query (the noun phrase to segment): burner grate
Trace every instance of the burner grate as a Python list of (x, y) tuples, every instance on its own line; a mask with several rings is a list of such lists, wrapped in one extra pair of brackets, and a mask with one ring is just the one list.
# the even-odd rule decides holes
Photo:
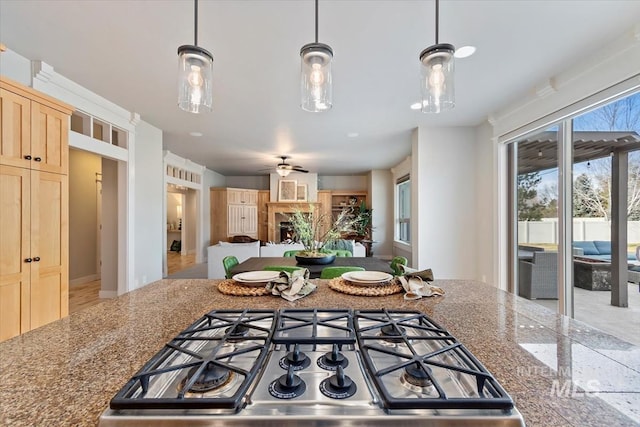
[[(251, 384), (262, 367), (269, 350), (276, 318), (274, 310), (215, 310), (206, 314), (182, 332), (162, 349), (132, 377), (110, 402), (111, 409), (148, 409), (163, 408), (172, 409), (209, 408), (238, 410)], [(194, 393), (203, 377), (207, 377), (207, 370), (215, 370), (216, 375), (232, 375), (242, 379), (234, 389), (223, 395), (210, 397), (202, 390), (203, 394)]]
[(279, 314), (276, 331), (273, 336), (273, 342), (277, 344), (355, 344), (355, 335), (353, 323), (353, 311), (346, 309), (282, 309)]
[(368, 372), (383, 401), (384, 406), (389, 409), (419, 409), (423, 408), (442, 409), (497, 409), (508, 410), (514, 407), (512, 399), (480, 362), (460, 343), (442, 327), (422, 313), (415, 311), (390, 311), (386, 310), (357, 310), (354, 315), (357, 341)]

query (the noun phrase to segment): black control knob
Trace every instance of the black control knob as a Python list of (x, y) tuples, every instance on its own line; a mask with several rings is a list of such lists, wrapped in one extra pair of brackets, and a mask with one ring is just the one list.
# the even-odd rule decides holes
[(301, 396), (306, 390), (306, 384), (299, 376), (295, 374), (296, 371), (294, 365), (290, 365), (287, 371), (288, 372), (269, 384), (269, 391), (272, 396), (281, 399), (292, 399)]
[(349, 363), (348, 359), (341, 353), (338, 344), (333, 344), (331, 352), (326, 353), (321, 357), (317, 361), (318, 366), (326, 370), (335, 371), (338, 366), (347, 367)]
[(353, 383), (350, 377), (346, 376), (342, 367), (343, 366), (338, 366), (337, 371), (336, 369), (336, 374), (329, 379), (330, 383), (334, 388), (339, 390), (348, 389)]
[(328, 397), (335, 399), (344, 399), (352, 396), (356, 393), (357, 389), (356, 385), (350, 377), (345, 374), (342, 366), (338, 365), (336, 370), (336, 374), (322, 381), (320, 385), (320, 389), (321, 393)]
[(295, 371), (292, 366), (288, 369), (287, 373), (279, 377), (278, 381), (280, 385), (283, 389), (294, 389), (300, 386), (302, 380), (299, 376), (295, 374)]
[(305, 353), (300, 351), (300, 349), (299, 344), (295, 344), (294, 349), (293, 351), (288, 353), (286, 357), (290, 364), (297, 365), (301, 364), (307, 357)]
[(299, 344), (295, 344), (294, 349), (281, 358), (279, 364), (282, 369), (287, 369), (292, 366), (294, 370), (301, 370), (307, 368), (311, 362), (309, 357), (305, 353), (300, 350)]

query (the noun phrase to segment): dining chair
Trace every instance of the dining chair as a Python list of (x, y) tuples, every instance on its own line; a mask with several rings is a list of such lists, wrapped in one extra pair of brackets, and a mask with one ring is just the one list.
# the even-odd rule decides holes
[(399, 276), (403, 275), (403, 271), (400, 265), (402, 265), (406, 266), (408, 262), (407, 258), (406, 258), (402, 256), (395, 256), (391, 261), (390, 266), (395, 276)]
[(335, 257), (352, 257), (352, 253), (348, 250), (324, 250), (323, 252), (334, 254), (337, 256)]
[(291, 266), (267, 266), (263, 267), (263, 270), (270, 271), (285, 271), (289, 273), (291, 273), (294, 271), (303, 269), (301, 268), (303, 267)]
[(222, 259), (223, 266), (225, 270), (225, 276), (227, 279), (231, 279), (233, 275), (232, 276), (231, 270), (233, 267), (239, 264), (239, 262), (236, 256), (227, 256)]
[(283, 257), (294, 257), (297, 253), (301, 252), (301, 250), (289, 250), (284, 252)]
[(320, 279), (330, 279), (334, 278), (339, 277), (344, 273), (354, 271), (365, 271), (364, 267), (348, 266), (332, 266), (326, 267), (321, 271)]

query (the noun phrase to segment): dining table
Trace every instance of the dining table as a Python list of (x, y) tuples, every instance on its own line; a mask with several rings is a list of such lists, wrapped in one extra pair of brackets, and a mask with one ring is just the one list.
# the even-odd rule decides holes
[(294, 266), (306, 268), (310, 271), (310, 278), (319, 278), (324, 267), (335, 266), (341, 267), (346, 266), (352, 266), (361, 267), (369, 271), (379, 271), (389, 273), (393, 273), (389, 261), (374, 257), (336, 257), (334, 261), (328, 264), (300, 264), (295, 257), (251, 257), (235, 266), (230, 270), (233, 275), (246, 272), (263, 270), (266, 266)]

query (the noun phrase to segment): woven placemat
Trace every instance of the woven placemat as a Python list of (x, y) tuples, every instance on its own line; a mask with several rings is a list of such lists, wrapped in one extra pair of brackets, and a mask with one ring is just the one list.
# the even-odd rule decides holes
[(403, 290), (402, 286), (398, 284), (392, 283), (385, 285), (368, 286), (354, 285), (339, 277), (330, 280), (328, 285), (330, 289), (347, 294), (362, 296), (386, 296), (402, 292)]
[(239, 284), (231, 279), (227, 279), (218, 283), (217, 287), (220, 292), (226, 295), (241, 296), (256, 296), (271, 295), (271, 291), (268, 290), (264, 287), (256, 287), (244, 286)]

